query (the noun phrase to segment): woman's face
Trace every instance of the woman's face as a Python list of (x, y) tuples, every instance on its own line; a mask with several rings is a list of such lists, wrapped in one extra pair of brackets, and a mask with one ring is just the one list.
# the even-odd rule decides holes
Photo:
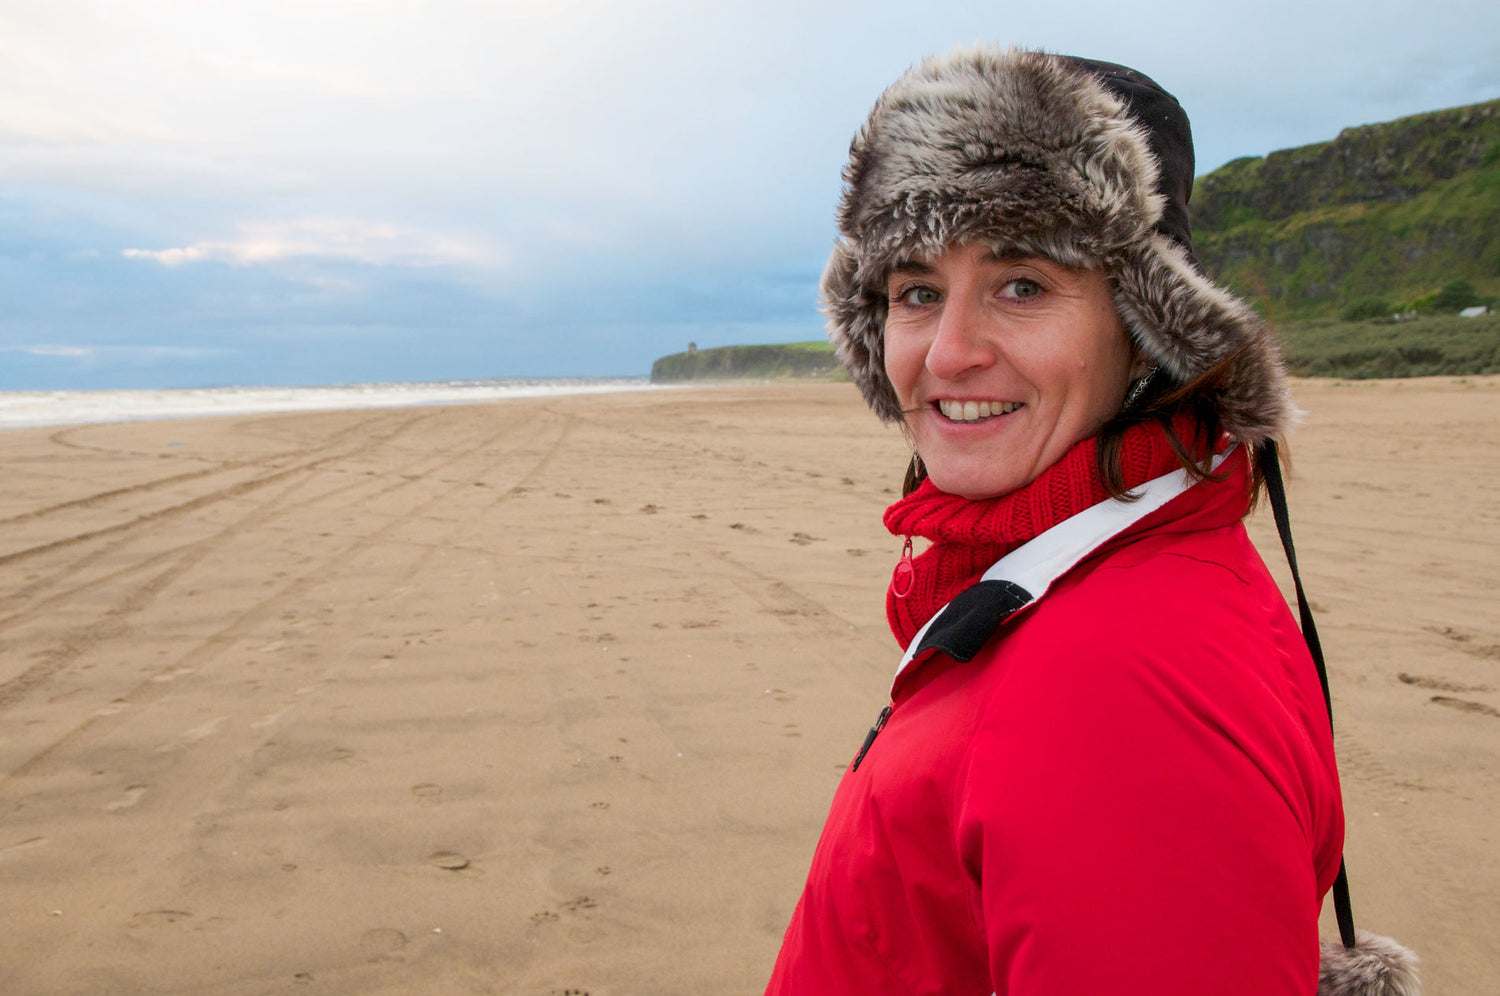
[(928, 263), (907, 264), (888, 277), (889, 310), (884, 332), (885, 364), (920, 455), (935, 486), (972, 500), (1009, 493), (1031, 482), (1081, 440), (1093, 435), (1121, 406), (1129, 381), (1144, 372), (1114, 309), (1107, 281), (1099, 271), (1069, 270), (1043, 258), (997, 258), (984, 246), (958, 245)]

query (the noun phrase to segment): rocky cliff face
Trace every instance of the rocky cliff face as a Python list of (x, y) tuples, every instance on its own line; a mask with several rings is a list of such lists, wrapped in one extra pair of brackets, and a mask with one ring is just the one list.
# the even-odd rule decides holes
[(1417, 297), (1457, 277), (1494, 290), (1500, 281), (1500, 103), (1492, 102), (1347, 129), (1333, 141), (1237, 160), (1196, 181), (1192, 205), (1195, 246), (1207, 270), (1274, 313), (1309, 314), (1335, 309), (1341, 302), (1364, 296)]

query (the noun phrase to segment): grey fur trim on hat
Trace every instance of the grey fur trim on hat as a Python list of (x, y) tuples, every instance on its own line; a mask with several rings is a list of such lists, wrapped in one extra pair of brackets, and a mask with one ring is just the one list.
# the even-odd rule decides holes
[(1356, 947), (1348, 950), (1335, 940), (1321, 944), (1321, 961), (1317, 995), (1322, 996), (1419, 996), (1420, 990), (1416, 955), (1389, 938), (1360, 931), (1356, 933)]
[[(1101, 268), (1111, 281), (1117, 311), (1147, 360), (1179, 384), (1234, 356), (1217, 402), (1224, 430), (1240, 441), (1255, 443), (1284, 434), (1295, 414), (1274, 334), (1247, 305), (1203, 276), (1183, 243), (1158, 229), (1166, 206), (1148, 125), (1131, 116), (1124, 101), (1087, 64), (1069, 57), (1013, 49), (978, 47), (928, 59), (909, 71), (881, 95), (851, 146), (838, 218), (841, 234), (824, 271), (821, 291), (830, 339), (868, 404), (885, 421), (901, 420), (900, 406), (884, 368), (883, 331), (888, 309), (886, 276), (897, 263), (931, 258), (958, 244), (975, 242), (1007, 255), (1044, 257), (1071, 268)], [(1143, 76), (1133, 76), (1165, 100), (1172, 99)]]

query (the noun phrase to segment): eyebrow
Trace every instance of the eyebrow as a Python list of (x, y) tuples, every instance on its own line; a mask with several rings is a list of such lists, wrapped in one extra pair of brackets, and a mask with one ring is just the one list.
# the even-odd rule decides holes
[(905, 274), (914, 275), (929, 275), (935, 273), (935, 268), (931, 265), (918, 260), (910, 260), (892, 266), (887, 275)]
[[(915, 275), (930, 275), (936, 272), (936, 268), (930, 264), (920, 260), (914, 259), (894, 264), (889, 271), (888, 275), (900, 274)], [(999, 254), (990, 249), (985, 249), (982, 262), (989, 264), (1000, 264), (1019, 261), (1028, 257), (1012, 253)]]

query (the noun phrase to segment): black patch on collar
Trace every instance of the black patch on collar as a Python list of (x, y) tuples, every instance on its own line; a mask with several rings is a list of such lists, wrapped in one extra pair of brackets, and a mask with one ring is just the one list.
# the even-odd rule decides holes
[(939, 650), (958, 662), (969, 662), (993, 635), (1000, 625), (1016, 611), (1032, 601), (1034, 596), (1013, 582), (1001, 580), (979, 581), (953, 599), (929, 628), (918, 645), (917, 654), (933, 649)]

